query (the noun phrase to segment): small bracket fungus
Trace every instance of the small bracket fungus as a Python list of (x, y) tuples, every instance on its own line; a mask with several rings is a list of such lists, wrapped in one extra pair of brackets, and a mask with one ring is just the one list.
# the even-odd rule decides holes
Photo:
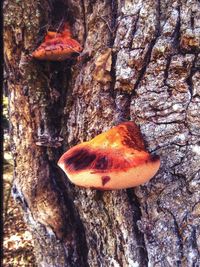
[(83, 50), (81, 46), (76, 40), (72, 38), (72, 36), (69, 25), (65, 23), (63, 31), (59, 33), (58, 32), (48, 31), (45, 37), (44, 41), (32, 54), (33, 57), (40, 60), (58, 61), (62, 61), (68, 58), (74, 53), (79, 53)]
[(104, 190), (119, 189), (134, 187), (144, 183), (150, 180), (155, 175), (159, 168), (160, 164), (159, 156), (149, 154), (145, 149), (143, 140), (138, 127), (134, 122), (124, 122), (97, 136), (90, 141), (79, 144), (68, 150), (59, 160), (58, 164), (63, 170), (71, 181), (73, 183), (79, 186)]
[(55, 147), (56, 148), (61, 146), (62, 144), (63, 138), (59, 136), (55, 137), (52, 137), (48, 135), (39, 135), (37, 138), (36, 142), (34, 143), (38, 146), (53, 147)]

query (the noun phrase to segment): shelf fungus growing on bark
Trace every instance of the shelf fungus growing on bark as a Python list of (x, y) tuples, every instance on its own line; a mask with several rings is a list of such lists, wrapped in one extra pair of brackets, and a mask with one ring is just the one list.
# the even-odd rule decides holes
[(124, 122), (97, 136), (90, 141), (79, 144), (73, 147), (63, 154), (58, 163), (58, 164), (63, 170), (71, 181), (73, 183), (79, 186), (103, 190), (107, 190), (128, 188), (140, 185), (150, 180), (155, 175), (159, 168), (160, 164), (159, 156), (155, 155), (150, 155), (145, 149), (143, 140), (138, 127), (134, 122)]
[(82, 50), (82, 48), (78, 41), (72, 38), (72, 36), (69, 25), (65, 23), (63, 31), (59, 33), (58, 32), (48, 31), (45, 37), (44, 41), (32, 54), (33, 57), (40, 60), (58, 61), (62, 61), (71, 57), (73, 53), (77, 53), (79, 54)]

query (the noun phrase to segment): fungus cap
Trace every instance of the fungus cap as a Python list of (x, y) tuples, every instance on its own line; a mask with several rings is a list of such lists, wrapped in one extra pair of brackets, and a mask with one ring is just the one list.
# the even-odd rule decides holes
[(160, 166), (160, 161), (159, 156), (149, 154), (145, 149), (143, 141), (139, 129), (134, 122), (124, 122), (97, 136), (90, 141), (79, 144), (73, 147), (63, 154), (63, 155), (58, 162), (58, 164), (66, 174), (72, 183), (84, 187), (104, 190), (119, 189), (134, 187), (149, 181), (156, 173)]
[(83, 50), (81, 46), (76, 40), (72, 38), (70, 29), (68, 24), (65, 24), (64, 29), (61, 33), (50, 31), (47, 32), (44, 42), (32, 53), (32, 56), (37, 59), (41, 60), (58, 61), (62, 61), (68, 58), (74, 53), (79, 53)]

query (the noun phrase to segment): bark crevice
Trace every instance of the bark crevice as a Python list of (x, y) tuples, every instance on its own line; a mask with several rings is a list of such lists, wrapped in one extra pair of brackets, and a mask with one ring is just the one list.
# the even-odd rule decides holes
[(142, 215), (139, 202), (133, 190), (131, 189), (127, 189), (129, 190), (126, 190), (128, 197), (129, 202), (132, 208), (133, 216), (133, 226), (135, 234), (137, 244), (136, 249), (138, 250), (140, 263), (139, 262), (139, 266), (147, 267), (148, 265), (148, 254), (145, 242), (144, 232), (143, 234), (139, 229), (138, 224), (142, 218)]

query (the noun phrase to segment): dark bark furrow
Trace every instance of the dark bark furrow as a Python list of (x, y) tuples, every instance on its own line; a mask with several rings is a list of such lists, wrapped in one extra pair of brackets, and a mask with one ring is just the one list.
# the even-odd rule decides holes
[(148, 266), (148, 254), (146, 246), (144, 239), (144, 233), (142, 233), (139, 229), (137, 223), (141, 220), (142, 216), (142, 215), (139, 202), (138, 201), (136, 195), (135, 195), (133, 190), (128, 189), (127, 192), (128, 198), (132, 208), (133, 216), (133, 226), (136, 238), (137, 243), (136, 248), (137, 249), (139, 254), (140, 264), (141, 266), (146, 267)]

